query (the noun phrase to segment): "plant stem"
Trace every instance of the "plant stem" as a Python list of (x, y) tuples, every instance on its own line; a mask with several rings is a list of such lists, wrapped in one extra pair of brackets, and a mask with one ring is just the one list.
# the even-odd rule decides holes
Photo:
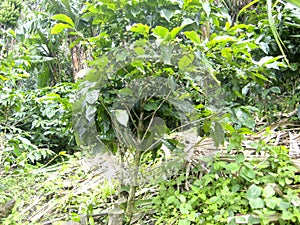
[(143, 112), (145, 101), (142, 101), (141, 106), (141, 111), (138, 123), (138, 128), (137, 132), (138, 144), (135, 148), (134, 162), (133, 163), (134, 168), (133, 175), (132, 174), (130, 189), (128, 198), (127, 203), (126, 214), (129, 219), (129, 223), (131, 220), (133, 215), (135, 199), (135, 195), (138, 184), (138, 176), (140, 164), (141, 152), (141, 142), (143, 137), (144, 125), (144, 110)]

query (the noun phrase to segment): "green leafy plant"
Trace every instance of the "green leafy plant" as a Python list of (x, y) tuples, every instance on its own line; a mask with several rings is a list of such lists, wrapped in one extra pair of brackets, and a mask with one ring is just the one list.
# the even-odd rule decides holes
[(27, 91), (15, 90), (14, 88), (4, 87), (1, 94), (0, 109), (1, 113), (0, 122), (0, 127), (5, 136), (6, 143), (4, 144), (5, 152), (4, 160), (11, 163), (20, 162), (23, 166), (28, 160), (32, 163), (48, 158), (56, 152), (67, 151), (72, 146), (74, 146), (74, 142), (70, 128), (69, 118), (71, 117), (71, 102), (74, 95), (74, 91), (71, 85), (61, 85), (51, 89), (41, 89), (38, 91)]
[[(214, 224), (218, 223), (223, 224), (235, 224), (246, 223), (251, 224), (264, 223), (268, 223), (276, 221), (290, 221), (295, 222), (299, 221), (299, 198), (295, 190), (288, 186), (294, 182), (298, 182), (299, 177), (296, 173), (297, 169), (289, 162), (287, 154), (284, 148), (278, 147), (271, 147), (259, 142), (258, 146), (270, 154), (264, 161), (258, 161), (247, 159), (243, 153), (235, 155), (235, 161), (231, 162), (216, 159), (214, 162), (209, 163), (210, 172), (198, 179), (194, 176), (186, 177), (184, 173), (179, 173), (177, 179), (167, 180), (160, 184), (160, 190), (158, 195), (152, 199), (153, 204), (152, 206), (156, 211), (157, 220), (155, 224), (159, 224), (163, 221), (174, 224), (194, 224), (205, 223)], [(187, 179), (191, 185), (189, 189), (184, 188)], [(193, 173), (199, 173), (200, 167), (195, 167)]]

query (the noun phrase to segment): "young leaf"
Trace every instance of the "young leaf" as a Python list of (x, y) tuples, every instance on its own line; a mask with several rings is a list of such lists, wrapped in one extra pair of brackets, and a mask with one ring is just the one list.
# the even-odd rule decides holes
[(57, 14), (51, 17), (53, 18), (50, 19), (56, 20), (67, 23), (67, 24), (71, 25), (72, 29), (73, 27), (74, 29), (75, 25), (71, 18), (64, 14)]
[(200, 37), (196, 31), (188, 31), (184, 32), (185, 36), (192, 41), (197, 44), (200, 44), (201, 42), (201, 41)]
[(131, 28), (130, 31), (143, 35), (144, 37), (148, 36), (150, 28), (148, 25), (139, 23), (138, 24), (134, 24)]
[(155, 36), (165, 40), (167, 40), (168, 36), (170, 36), (170, 33), (168, 29), (164, 27), (160, 26), (158, 26), (153, 29), (153, 33)]
[(64, 29), (71, 28), (73, 27), (67, 24), (61, 23), (57, 23), (59, 24), (55, 24), (51, 30), (51, 34), (57, 34), (61, 33)]
[(170, 35), (171, 33), (171, 40), (173, 40), (176, 36), (183, 28), (184, 27), (177, 27), (172, 29)]

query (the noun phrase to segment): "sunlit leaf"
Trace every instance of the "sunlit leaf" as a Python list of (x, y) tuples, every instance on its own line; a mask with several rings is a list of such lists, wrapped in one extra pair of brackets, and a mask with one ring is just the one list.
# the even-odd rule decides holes
[(183, 28), (184, 27), (177, 27), (172, 29), (170, 35), (171, 33), (171, 40), (173, 40), (176, 36)]
[(141, 34), (142, 35), (146, 37), (146, 35), (147, 37), (150, 29), (150, 27), (148, 25), (139, 23), (138, 24), (134, 24), (131, 28), (130, 31)]
[(64, 29), (72, 28), (72, 26), (68, 24), (60, 23), (56, 24), (55, 24), (51, 30), (51, 34), (57, 34), (61, 33)]
[(66, 156), (67, 156), (67, 152), (65, 151), (61, 151), (60, 150), (59, 155)]
[(74, 29), (75, 25), (71, 18), (64, 14), (57, 14), (51, 17), (53, 18), (50, 19), (56, 20), (67, 23), (68, 24), (72, 27), (73, 27)]
[(258, 64), (260, 66), (262, 66), (273, 62), (278, 60), (279, 59), (283, 57), (281, 56), (276, 57), (270, 56), (266, 56), (262, 58), (258, 61), (257, 65)]
[(184, 33), (188, 39), (189, 39), (195, 43), (198, 44), (202, 43), (201, 42), (201, 40), (199, 34), (195, 31), (188, 31), (184, 32)]
[(170, 36), (170, 33), (168, 29), (164, 27), (160, 26), (158, 26), (153, 29), (153, 34), (157, 37), (162, 38), (160, 39), (164, 39), (166, 40), (168, 36), (169, 34)]

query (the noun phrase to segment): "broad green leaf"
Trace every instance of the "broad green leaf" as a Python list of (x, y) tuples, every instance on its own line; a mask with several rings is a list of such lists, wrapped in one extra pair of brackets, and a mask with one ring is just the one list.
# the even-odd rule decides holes
[(172, 29), (170, 34), (171, 38), (172, 41), (176, 36), (183, 28), (184, 27), (177, 27)]
[(182, 203), (185, 203), (186, 201), (186, 197), (183, 195), (179, 195), (179, 198)]
[(287, 200), (281, 199), (279, 206), (280, 209), (284, 211), (288, 209), (291, 205), (291, 203), (286, 201)]
[(193, 61), (194, 59), (194, 55), (190, 54), (189, 55), (185, 55), (180, 59), (178, 63), (179, 69), (183, 70), (189, 67)]
[(229, 21), (225, 23), (225, 30), (228, 31), (229, 31), (231, 27), (231, 23)]
[(239, 170), (240, 166), (239, 167), (238, 163), (233, 162), (235, 163), (230, 163), (227, 165), (227, 169), (232, 172), (235, 172)]
[(252, 182), (253, 180), (254, 178), (255, 180), (255, 173), (253, 169), (246, 167), (242, 167), (240, 175), (242, 177), (248, 181)]
[(74, 29), (75, 25), (71, 18), (64, 14), (57, 14), (51, 17), (53, 18), (50, 19), (57, 20), (63, 22), (64, 22), (70, 25), (71, 25)]
[(268, 185), (264, 187), (262, 195), (266, 198), (269, 198), (273, 196), (274, 194), (275, 196), (275, 193), (274, 188), (270, 185)]
[(171, 204), (177, 202), (178, 202), (177, 198), (173, 195), (167, 198), (165, 203), (167, 204)]
[(257, 209), (264, 208), (265, 204), (264, 206), (264, 202), (261, 198), (257, 198), (255, 199), (251, 199), (250, 198), (249, 203), (252, 209)]
[(256, 133), (254, 132), (248, 128), (243, 127), (239, 129), (238, 128), (238, 132), (241, 134), (250, 134), (251, 135)]
[(180, 206), (180, 210), (181, 214), (189, 214), (189, 210), (184, 206), (187, 204), (181, 204)]
[(253, 119), (252, 115), (251, 115), (247, 113), (243, 110), (241, 108), (237, 108), (233, 111), (235, 111), (236, 116), (238, 120), (239, 121), (245, 126), (249, 128), (254, 128), (255, 124), (255, 120)]
[(268, 197), (265, 201), (267, 207), (272, 209), (276, 209), (275, 208), (277, 205), (279, 201), (278, 200), (276, 197)]
[(148, 36), (150, 28), (148, 25), (139, 23), (138, 24), (134, 24), (131, 28), (130, 31), (141, 34), (142, 35), (145, 37)]
[(170, 36), (170, 33), (168, 29), (164, 27), (160, 26), (158, 26), (153, 29), (153, 33), (155, 36), (165, 40), (167, 40), (168, 36)]
[(14, 30), (13, 29), (9, 29), (9, 34), (10, 34), (15, 38), (16, 38), (16, 34)]
[(145, 53), (145, 52), (144, 48), (140, 47), (135, 47), (134, 50), (135, 53), (139, 55), (144, 55)]
[(28, 154), (27, 156), (28, 160), (29, 158), (31, 162), (34, 163), (36, 159), (36, 157), (31, 154)]
[[(105, 4), (107, 7), (108, 8), (114, 11), (118, 9), (119, 6), (114, 3), (105, 3)], [(121, 1), (118, 1), (119, 4)], [(106, 2), (105, 0), (104, 2)]]
[(161, 137), (166, 134), (167, 130), (167, 128), (166, 124), (164, 120), (158, 117), (154, 117), (152, 123), (150, 124), (149, 131), (155, 135), (159, 137)]
[(221, 55), (228, 60), (231, 60), (232, 58), (232, 49), (230, 48), (225, 48), (221, 50)]
[(198, 214), (195, 212), (193, 211), (189, 213), (187, 219), (190, 221), (195, 222), (196, 220), (197, 217), (198, 219)]
[(129, 116), (126, 110), (115, 110), (113, 111), (116, 118), (119, 123), (126, 127), (127, 127), (129, 119)]
[(261, 187), (257, 186), (254, 184), (252, 185), (248, 188), (246, 195), (246, 198), (249, 200), (258, 198), (261, 194), (262, 190), (261, 192)]
[(57, 34), (61, 33), (64, 29), (72, 28), (72, 26), (68, 24), (61, 23), (57, 23), (59, 24), (56, 24), (52, 27), (51, 32), (51, 34)]
[(271, 92), (276, 93), (278, 94), (281, 94), (281, 89), (279, 87), (275, 86), (272, 87), (268, 89), (270, 93)]
[(116, 57), (116, 61), (119, 62), (119, 61), (124, 62), (126, 59), (130, 54), (128, 50), (127, 49), (123, 49), (125, 50), (122, 50), (118, 52), (117, 53), (115, 56)]
[(219, 197), (218, 196), (214, 196), (208, 199), (206, 199), (208, 200), (204, 202), (207, 204), (215, 204), (219, 199)]
[(291, 70), (293, 71), (297, 71), (298, 67), (299, 69), (299, 64), (297, 63), (291, 63)]
[(92, 104), (96, 103), (97, 99), (98, 101), (99, 94), (99, 90), (94, 90), (90, 92), (89, 91), (86, 95), (86, 99), (85, 97), (86, 101), (90, 104)]
[(147, 102), (146, 103), (145, 105), (144, 108), (146, 111), (150, 111), (158, 109), (159, 105), (160, 105), (160, 101), (156, 100), (151, 101)]
[(288, 210), (284, 210), (282, 213), (281, 219), (283, 220), (287, 220), (285, 221), (293, 220), (291, 219), (295, 216), (293, 212), (292, 214), (292, 212)]
[(60, 150), (59, 155), (66, 156), (67, 156), (67, 152), (65, 151), (61, 151)]
[(196, 31), (188, 31), (184, 32), (185, 36), (192, 41), (197, 44), (200, 44), (201, 42), (201, 41), (200, 37)]
[(237, 163), (241, 163), (245, 161), (245, 157), (244, 154), (240, 153), (242, 154), (237, 154), (235, 157)]

